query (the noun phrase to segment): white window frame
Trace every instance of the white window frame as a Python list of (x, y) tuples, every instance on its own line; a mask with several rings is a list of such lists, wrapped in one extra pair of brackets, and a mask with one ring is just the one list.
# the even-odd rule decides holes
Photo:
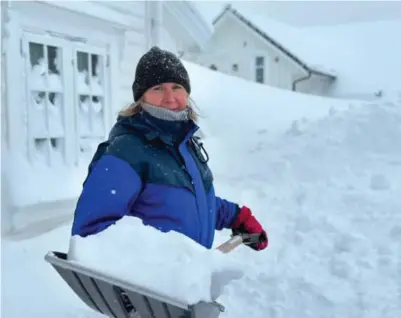
[[(66, 40), (68, 42), (72, 42), (88, 44), (98, 47), (106, 48), (109, 55), (110, 75), (109, 81), (110, 93), (109, 98), (110, 104), (105, 108), (108, 113), (107, 129), (111, 128), (115, 120), (116, 112), (112, 105), (118, 105), (121, 101), (120, 90), (121, 86), (119, 65), (121, 61), (122, 43), (124, 43), (125, 33), (128, 27), (133, 27), (133, 23), (124, 24), (121, 16), (115, 21), (110, 21), (109, 16), (116, 16), (115, 10), (100, 5), (96, 5), (97, 10), (89, 12), (84, 10), (87, 6), (75, 6), (75, 10), (62, 9), (64, 4), (56, 2), (47, 3), (35, 1), (21, 2), (16, 1), (7, 7), (7, 21), (4, 21), (5, 38), (3, 54), (5, 70), (6, 93), (4, 97), (7, 128), (6, 142), (9, 151), (19, 156), (29, 164), (28, 132), (26, 106), (27, 102), (26, 97), (25, 81), (26, 71), (23, 48), (23, 37), (25, 33), (52, 38), (52, 45), (54, 39)], [(73, 164), (75, 154), (70, 155), (71, 149), (68, 145), (69, 150), (66, 155), (71, 158), (67, 160), (69, 164)], [(138, 29), (141, 25), (136, 19), (134, 24)], [(70, 63), (69, 68), (73, 69)], [(96, 6), (91, 3), (91, 7)], [(46, 19), (42, 19), (45, 14)]]
[[(74, 80), (74, 111), (75, 115), (74, 120), (76, 127), (75, 147), (76, 151), (75, 162), (78, 166), (80, 162), (80, 141), (81, 137), (91, 138), (95, 141), (100, 141), (106, 137), (107, 133), (107, 120), (109, 115), (107, 106), (110, 105), (110, 97), (111, 93), (110, 88), (110, 81), (109, 81), (111, 74), (109, 66), (109, 60), (110, 58), (107, 52), (106, 48), (101, 48), (85, 44), (75, 43), (73, 50), (73, 60)], [(94, 54), (102, 57), (103, 69), (105, 72), (103, 78), (102, 86), (104, 94), (101, 96), (103, 99), (103, 134), (92, 134), (83, 136), (79, 118), (79, 106), (80, 98), (79, 100), (80, 93), (87, 93), (85, 92), (80, 92), (78, 87), (76, 86), (77, 82), (77, 67), (78, 69), (77, 52), (82, 51), (89, 54)], [(90, 149), (90, 155), (93, 155), (95, 149)], [(90, 119), (91, 125), (93, 118), (91, 112), (90, 115)], [(91, 72), (91, 66), (89, 63), (89, 72)], [(98, 95), (89, 94), (92, 96), (100, 96)]]
[[(61, 48), (62, 58), (62, 69), (60, 73), (63, 84), (62, 113), (64, 128), (64, 134), (57, 136), (49, 134), (49, 130), (43, 137), (48, 139), (48, 147), (46, 162), (47, 166), (54, 166), (56, 162), (52, 158), (50, 142), (51, 138), (64, 138), (63, 156), (63, 163), (68, 166), (76, 165), (80, 165), (80, 136), (81, 130), (79, 126), (79, 99), (76, 84), (77, 67), (76, 52), (81, 51), (91, 54), (98, 54), (102, 56), (103, 66), (104, 71), (103, 78), (103, 91), (104, 93), (102, 111), (103, 109), (103, 134), (88, 137), (92, 138), (96, 144), (106, 137), (107, 121), (109, 114), (108, 106), (110, 102), (111, 91), (110, 86), (110, 78), (111, 74), (109, 64), (109, 55), (106, 47), (102, 48), (76, 42), (55, 36), (48, 36), (33, 34), (26, 31), (22, 33), (22, 50), (24, 61), (23, 66), (26, 76), (25, 88), (27, 123), (27, 134), (28, 158), (31, 163), (35, 163), (35, 140), (37, 136), (33, 135), (32, 119), (31, 98), (32, 87), (29, 78), (30, 66), (29, 42), (35, 42), (47, 46), (55, 46)], [(40, 91), (55, 92), (50, 89), (45, 89)], [(93, 149), (91, 149), (89, 156), (93, 155)], [(46, 115), (46, 122), (50, 118)]]

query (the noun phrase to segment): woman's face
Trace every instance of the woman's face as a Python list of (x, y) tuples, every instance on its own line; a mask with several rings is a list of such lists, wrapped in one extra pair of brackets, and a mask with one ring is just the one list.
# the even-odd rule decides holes
[(146, 91), (143, 96), (145, 102), (157, 106), (169, 109), (169, 110), (178, 111), (183, 110), (187, 107), (188, 103), (188, 94), (184, 87), (178, 84), (172, 83), (162, 83), (151, 88)]

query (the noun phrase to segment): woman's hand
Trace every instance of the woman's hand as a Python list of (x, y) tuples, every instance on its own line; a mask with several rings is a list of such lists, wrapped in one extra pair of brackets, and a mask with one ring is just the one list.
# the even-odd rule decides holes
[(266, 232), (261, 225), (253, 215), (251, 211), (247, 206), (243, 206), (240, 211), (237, 217), (232, 226), (233, 234), (240, 234), (244, 233), (251, 234), (261, 234), (260, 239), (258, 243), (250, 244), (248, 246), (257, 251), (265, 249), (268, 245), (268, 238)]

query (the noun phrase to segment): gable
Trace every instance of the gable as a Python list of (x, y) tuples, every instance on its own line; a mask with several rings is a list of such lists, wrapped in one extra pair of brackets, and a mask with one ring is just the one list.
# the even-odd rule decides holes
[(213, 48), (219, 48), (220, 54), (233, 54), (237, 56), (247, 54), (247, 52), (252, 51), (252, 54), (259, 52), (270, 55), (272, 59), (277, 58), (281, 60), (285, 59), (303, 73), (305, 70), (300, 64), (295, 62), (281, 51), (277, 46), (273, 45), (251, 29), (245, 26), (232, 14), (228, 13), (220, 20), (216, 23), (212, 41), (210, 44)]
[[(314, 63), (314, 54), (313, 49), (315, 45), (322, 45), (306, 37), (304, 33), (300, 32), (293, 27), (276, 22), (256, 13), (247, 12), (247, 16), (242, 15), (243, 10), (240, 12), (234, 9), (229, 5), (224, 10), (213, 22), (216, 27), (226, 19), (234, 16), (237, 21), (245, 28), (249, 29), (256, 35), (278, 50), (284, 55), (306, 71), (319, 75), (329, 77), (333, 79), (335, 78), (334, 72), (332, 70), (328, 70), (325, 66)], [(252, 21), (248, 18), (248, 17), (252, 17)]]

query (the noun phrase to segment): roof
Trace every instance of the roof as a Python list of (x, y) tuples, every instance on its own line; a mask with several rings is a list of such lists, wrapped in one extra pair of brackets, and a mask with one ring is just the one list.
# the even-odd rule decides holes
[(163, 1), (164, 11), (169, 14), (165, 22), (171, 30), (171, 34), (180, 38), (182, 42), (189, 44), (189, 47), (197, 47), (202, 51), (207, 42), (212, 36), (213, 30), (199, 11), (190, 1)]
[(251, 29), (272, 45), (274, 46), (284, 54), (307, 71), (315, 74), (336, 79), (336, 71), (326, 68), (326, 65), (318, 64), (318, 59), (314, 59), (314, 49), (318, 46), (323, 47), (325, 44), (318, 40), (308, 36), (303, 32), (297, 28), (274, 21), (263, 15), (252, 11), (248, 12), (246, 8), (241, 8), (241, 12), (246, 12), (247, 18), (231, 5), (227, 5), (224, 9), (214, 20), (212, 25), (216, 25), (227, 13), (232, 13), (238, 20)]

